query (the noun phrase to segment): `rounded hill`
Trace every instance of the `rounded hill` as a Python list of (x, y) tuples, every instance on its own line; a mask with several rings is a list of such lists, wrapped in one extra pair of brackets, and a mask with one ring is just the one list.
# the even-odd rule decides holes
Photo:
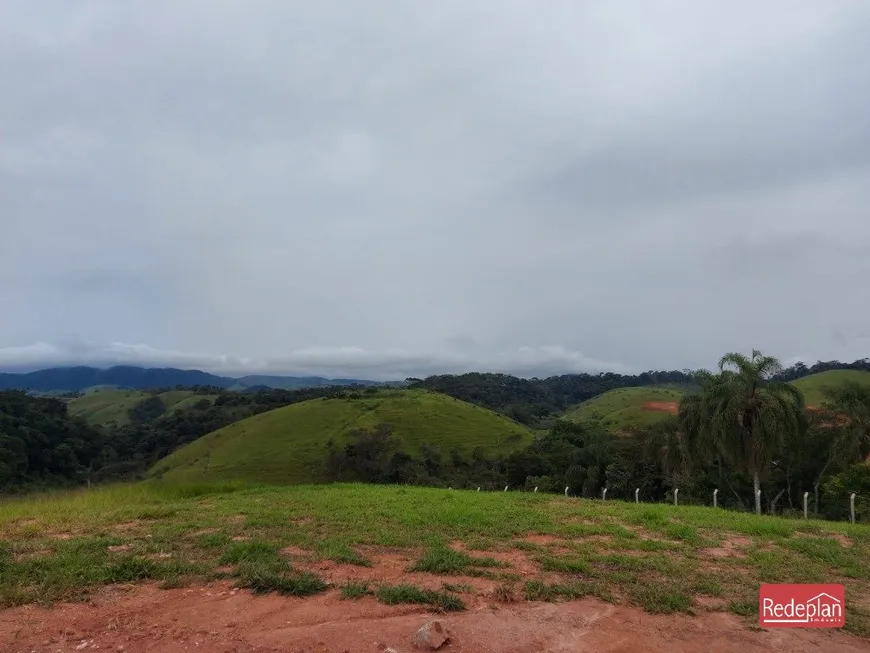
[(441, 394), (420, 390), (381, 390), (346, 397), (315, 399), (283, 407), (248, 418), (206, 435), (172, 453), (154, 466), (148, 475), (170, 481), (240, 480), (261, 483), (301, 483), (327, 481), (327, 444), (331, 441), (338, 447), (349, 441), (351, 432), (359, 429), (372, 430), (382, 424), (389, 425), (402, 450), (412, 455), (418, 454), (423, 443), (437, 446), (445, 453), (457, 450), (468, 456), (477, 447), (488, 453), (510, 451), (530, 441), (533, 436), (529, 430), (505, 417), (483, 408)]
[(564, 418), (571, 421), (596, 421), (609, 430), (616, 432), (649, 425), (677, 412), (679, 401), (689, 388), (673, 386), (641, 386), (622, 388), (611, 390), (579, 404), (566, 411)]
[(802, 392), (806, 405), (815, 408), (820, 407), (825, 400), (825, 390), (842, 384), (846, 382), (856, 382), (870, 387), (870, 372), (858, 370), (841, 369), (820, 372), (792, 381), (792, 384)]
[(68, 411), (71, 415), (83, 417), (91, 424), (105, 426), (113, 423), (120, 426), (130, 423), (129, 414), (137, 405), (153, 396), (159, 398), (168, 413), (183, 410), (194, 405), (199, 401), (204, 399), (213, 404), (217, 395), (202, 395), (190, 390), (171, 390), (155, 394), (140, 390), (133, 390), (97, 387), (86, 392), (81, 396), (67, 400)]

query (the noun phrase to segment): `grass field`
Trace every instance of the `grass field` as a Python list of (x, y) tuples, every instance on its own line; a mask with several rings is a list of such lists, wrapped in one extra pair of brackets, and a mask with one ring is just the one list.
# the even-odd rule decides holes
[(667, 417), (667, 412), (645, 409), (644, 405), (650, 402), (679, 402), (685, 392), (683, 388), (664, 386), (642, 386), (611, 390), (584, 402), (566, 411), (564, 418), (573, 421), (598, 421), (606, 428), (615, 432), (624, 431), (632, 427), (647, 426)]
[(824, 388), (836, 386), (846, 381), (854, 381), (866, 385), (870, 385), (870, 372), (855, 370), (833, 370), (814, 374), (794, 381), (794, 385), (803, 392), (806, 405), (820, 407), (824, 400)]
[[(136, 390), (106, 389), (96, 389), (74, 399), (70, 399), (67, 403), (70, 414), (84, 417), (90, 423), (96, 425), (107, 425), (113, 422), (118, 425), (123, 425), (129, 423), (128, 411), (142, 401), (150, 396), (147, 392)], [(203, 398), (213, 402), (217, 395), (201, 395), (189, 390), (174, 390), (158, 394), (168, 411), (180, 410), (193, 404)]]
[[(846, 629), (870, 637), (870, 526), (776, 518), (707, 508), (575, 499), (528, 493), (493, 493), (392, 486), (335, 485), (246, 488), (238, 486), (171, 486), (154, 482), (8, 500), (0, 504), (0, 607), (81, 597), (99, 585), (151, 579), (168, 587), (225, 577), (255, 591), (302, 595), (323, 591), (330, 584), (318, 574), (317, 560), (377, 572), (383, 555), (406, 554), (408, 575), (419, 580), (391, 584), (351, 582), (336, 585), (347, 599), (374, 593), (381, 602), (423, 602), (448, 610), (463, 609), (463, 596), (479, 578), (497, 583), (494, 594), (500, 600), (562, 600), (590, 596), (659, 613), (725, 610), (751, 618), (757, 613), (758, 587), (761, 582), (842, 582), (846, 588)], [(419, 578), (448, 579), (441, 585), (426, 587)]]
[(358, 399), (316, 399), (284, 407), (237, 422), (188, 444), (155, 465), (151, 472), (170, 481), (212, 481), (241, 480), (260, 483), (296, 483), (326, 480), (326, 444), (331, 438), (338, 446), (346, 441), (351, 430), (361, 428), (373, 428), (381, 423), (389, 424), (406, 451), (417, 453), (422, 442), (438, 445), (445, 454), (455, 448), (468, 454), (478, 445), (488, 452), (510, 450), (530, 441), (532, 436), (530, 431), (505, 417), (480, 407), (443, 395), (420, 390), (382, 390)]

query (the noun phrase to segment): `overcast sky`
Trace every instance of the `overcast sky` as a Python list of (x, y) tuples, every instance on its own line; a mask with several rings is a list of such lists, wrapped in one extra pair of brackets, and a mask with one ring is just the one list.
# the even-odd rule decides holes
[(726, 351), (759, 348), (785, 360), (852, 360), (870, 355), (870, 3), (865, 0), (663, 1), (441, 0), (437, 2), (325, 0), (2, 0), (0, 18), (0, 370), (73, 363), (173, 365), (229, 373), (257, 371), (388, 378), (483, 369), (537, 375), (594, 370), (632, 371), (709, 367)]

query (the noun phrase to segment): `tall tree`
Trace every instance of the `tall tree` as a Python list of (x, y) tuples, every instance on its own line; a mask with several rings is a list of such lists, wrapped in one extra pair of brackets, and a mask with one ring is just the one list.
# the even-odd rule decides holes
[(852, 380), (846, 380), (842, 384), (824, 389), (825, 399), (822, 407), (832, 415), (836, 426), (846, 426), (847, 438), (847, 447), (858, 452), (863, 456), (867, 456), (870, 451), (870, 386), (862, 384)]
[(756, 513), (761, 513), (760, 487), (762, 478), (767, 472), (777, 449), (786, 436), (805, 428), (804, 401), (801, 392), (791, 384), (775, 381), (774, 377), (783, 370), (777, 358), (762, 355), (761, 351), (753, 350), (751, 358), (739, 353), (728, 353), (719, 361), (719, 374), (705, 379), (700, 402), (699, 432), (726, 461), (752, 476)]

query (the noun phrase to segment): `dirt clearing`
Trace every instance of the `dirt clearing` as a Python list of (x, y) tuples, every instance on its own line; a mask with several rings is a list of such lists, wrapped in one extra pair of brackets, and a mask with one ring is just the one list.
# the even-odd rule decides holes
[(451, 653), (608, 653), (625, 652), (666, 653), (788, 651), (792, 653), (835, 651), (842, 653), (870, 651), (870, 643), (845, 633), (794, 629), (751, 630), (737, 616), (721, 613), (670, 616), (652, 615), (634, 608), (612, 606), (591, 598), (565, 603), (478, 604), (465, 613), (437, 615), (415, 606), (385, 606), (370, 598), (352, 601), (343, 600), (333, 591), (314, 597), (253, 596), (224, 583), (165, 591), (149, 585), (104, 588), (87, 603), (61, 603), (49, 609), (31, 605), (0, 611), (0, 649), (6, 653), (62, 653), (78, 651), (125, 651), (129, 653), (178, 653), (196, 650), (211, 653), (378, 653), (380, 644), (402, 653), (414, 651), (411, 641), (416, 630), (435, 615), (451, 632), (451, 641), (439, 650)]
[(644, 403), (642, 407), (645, 411), (664, 412), (672, 414), (677, 414), (679, 407), (678, 402), (672, 401), (650, 401)]

